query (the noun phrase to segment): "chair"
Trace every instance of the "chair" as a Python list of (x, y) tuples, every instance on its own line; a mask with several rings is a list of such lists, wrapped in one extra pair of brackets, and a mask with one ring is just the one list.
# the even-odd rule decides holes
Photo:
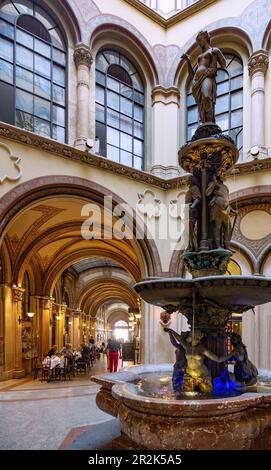
[(47, 357), (43, 360), (42, 365), (42, 371), (41, 382), (46, 381), (50, 381), (51, 379), (51, 358), (49, 357)]
[(33, 380), (35, 380), (39, 377), (38, 376), (40, 370), (41, 372), (43, 367), (41, 362), (37, 356), (33, 357), (33, 367), (32, 365), (33, 373)]

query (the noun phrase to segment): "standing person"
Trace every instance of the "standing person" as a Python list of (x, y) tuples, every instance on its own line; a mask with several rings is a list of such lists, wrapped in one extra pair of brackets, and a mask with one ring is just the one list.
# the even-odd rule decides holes
[(118, 342), (116, 340), (110, 339), (109, 338), (107, 348), (109, 351), (110, 368), (110, 372), (117, 372), (118, 370), (118, 363), (120, 346)]

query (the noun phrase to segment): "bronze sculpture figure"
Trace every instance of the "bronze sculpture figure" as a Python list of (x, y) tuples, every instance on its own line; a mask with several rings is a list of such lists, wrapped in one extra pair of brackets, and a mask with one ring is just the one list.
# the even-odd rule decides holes
[(188, 251), (198, 251), (198, 238), (196, 229), (196, 225), (198, 222), (200, 213), (199, 208), (200, 203), (202, 198), (197, 179), (195, 176), (191, 176), (189, 182), (189, 188), (185, 198), (185, 204), (189, 205), (189, 240)]
[[(228, 360), (231, 355), (223, 356), (218, 356), (206, 348), (201, 342), (204, 335), (201, 330), (189, 331), (186, 336), (180, 335), (173, 330), (166, 328), (163, 331), (170, 333), (171, 343), (176, 346), (178, 339), (179, 343), (179, 347), (183, 348), (185, 352), (185, 356), (187, 363), (184, 372), (183, 385), (183, 391), (187, 392), (192, 391), (199, 391), (203, 393), (211, 393), (213, 388), (211, 375), (207, 367), (204, 363), (204, 359), (207, 358), (217, 363), (222, 363)], [(172, 338), (173, 336), (177, 342), (173, 343)], [(183, 360), (181, 364), (185, 364)]]
[(214, 175), (212, 180), (209, 184), (206, 190), (206, 196), (211, 198), (209, 203), (210, 213), (210, 222), (212, 231), (213, 241), (215, 244), (215, 248), (219, 248), (230, 249), (230, 244), (232, 232), (231, 219), (231, 214), (236, 214), (236, 211), (230, 206), (229, 199), (229, 191), (227, 187), (219, 176)]
[(226, 68), (226, 60), (220, 49), (211, 47), (210, 38), (208, 31), (202, 31), (198, 33), (196, 40), (202, 52), (198, 57), (198, 64), (194, 70), (190, 59), (186, 53), (181, 56), (188, 62), (189, 74), (192, 80), (192, 93), (198, 106), (200, 118), (202, 124), (209, 123), (215, 123), (215, 107), (217, 92), (216, 78), (218, 65), (219, 64), (221, 68)]

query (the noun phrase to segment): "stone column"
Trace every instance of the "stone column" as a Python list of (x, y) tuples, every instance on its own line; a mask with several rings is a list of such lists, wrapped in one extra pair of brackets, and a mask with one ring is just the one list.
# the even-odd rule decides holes
[(73, 312), (73, 320), (72, 329), (71, 340), (72, 346), (74, 349), (78, 349), (79, 347), (80, 337), (80, 333), (79, 329), (80, 327), (80, 323), (79, 325), (81, 312), (80, 310), (76, 310), (74, 311)]
[(40, 297), (41, 319), (41, 348), (42, 356), (47, 353), (50, 348), (51, 344), (51, 314), (53, 303), (53, 298), (49, 297)]
[(74, 53), (74, 60), (77, 70), (77, 134), (75, 143), (76, 147), (80, 149), (85, 150), (85, 146), (86, 142), (89, 137), (89, 95), (90, 73), (90, 68), (93, 60), (90, 49), (88, 46), (82, 43), (78, 43), (76, 47)]
[(155, 175), (167, 179), (179, 176), (180, 172), (178, 162), (179, 138), (179, 116), (180, 94), (178, 88), (174, 87), (165, 88), (161, 86), (156, 86), (152, 91), (153, 123), (153, 155), (151, 172)]
[(267, 51), (263, 50), (253, 53), (248, 62), (248, 68), (251, 79), (251, 152), (252, 156), (266, 156), (267, 152), (265, 140), (265, 74), (268, 68), (269, 60)]
[(4, 284), (1, 284), (0, 287), (0, 380), (8, 380), (13, 378), (15, 357), (14, 350), (15, 352), (15, 337), (14, 333), (15, 329), (15, 319), (12, 314), (12, 288)]
[(22, 314), (22, 304), (24, 296), (24, 289), (17, 287), (12, 287), (12, 302), (14, 322), (14, 328), (15, 326), (14, 335), (15, 357), (13, 378), (20, 378), (24, 376), (25, 372), (22, 365), (22, 319), (23, 321)]

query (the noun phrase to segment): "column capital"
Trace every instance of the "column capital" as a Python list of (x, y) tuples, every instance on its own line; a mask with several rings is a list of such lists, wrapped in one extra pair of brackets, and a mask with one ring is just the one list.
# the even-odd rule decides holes
[(173, 86), (171, 87), (166, 88), (162, 86), (158, 85), (153, 88), (152, 93), (152, 105), (153, 105), (160, 102), (161, 103), (165, 105), (171, 104), (172, 103), (177, 105), (178, 107), (180, 104), (180, 93), (178, 88)]
[(23, 301), (23, 297), (24, 295), (25, 289), (21, 288), (16, 286), (17, 287), (12, 287), (12, 298), (13, 302), (21, 302)]
[(92, 66), (93, 59), (90, 48), (86, 45), (82, 43), (78, 43), (75, 48), (74, 53), (74, 61), (78, 69), (79, 65), (86, 65), (90, 70), (91, 64)]
[(47, 309), (51, 309), (53, 305), (54, 299), (51, 297), (39, 297), (40, 304), (41, 308)]
[(259, 71), (265, 74), (268, 68), (269, 64), (269, 59), (268, 52), (264, 50), (260, 50), (255, 52), (250, 56), (248, 63), (248, 68), (250, 76), (252, 76), (257, 72)]

